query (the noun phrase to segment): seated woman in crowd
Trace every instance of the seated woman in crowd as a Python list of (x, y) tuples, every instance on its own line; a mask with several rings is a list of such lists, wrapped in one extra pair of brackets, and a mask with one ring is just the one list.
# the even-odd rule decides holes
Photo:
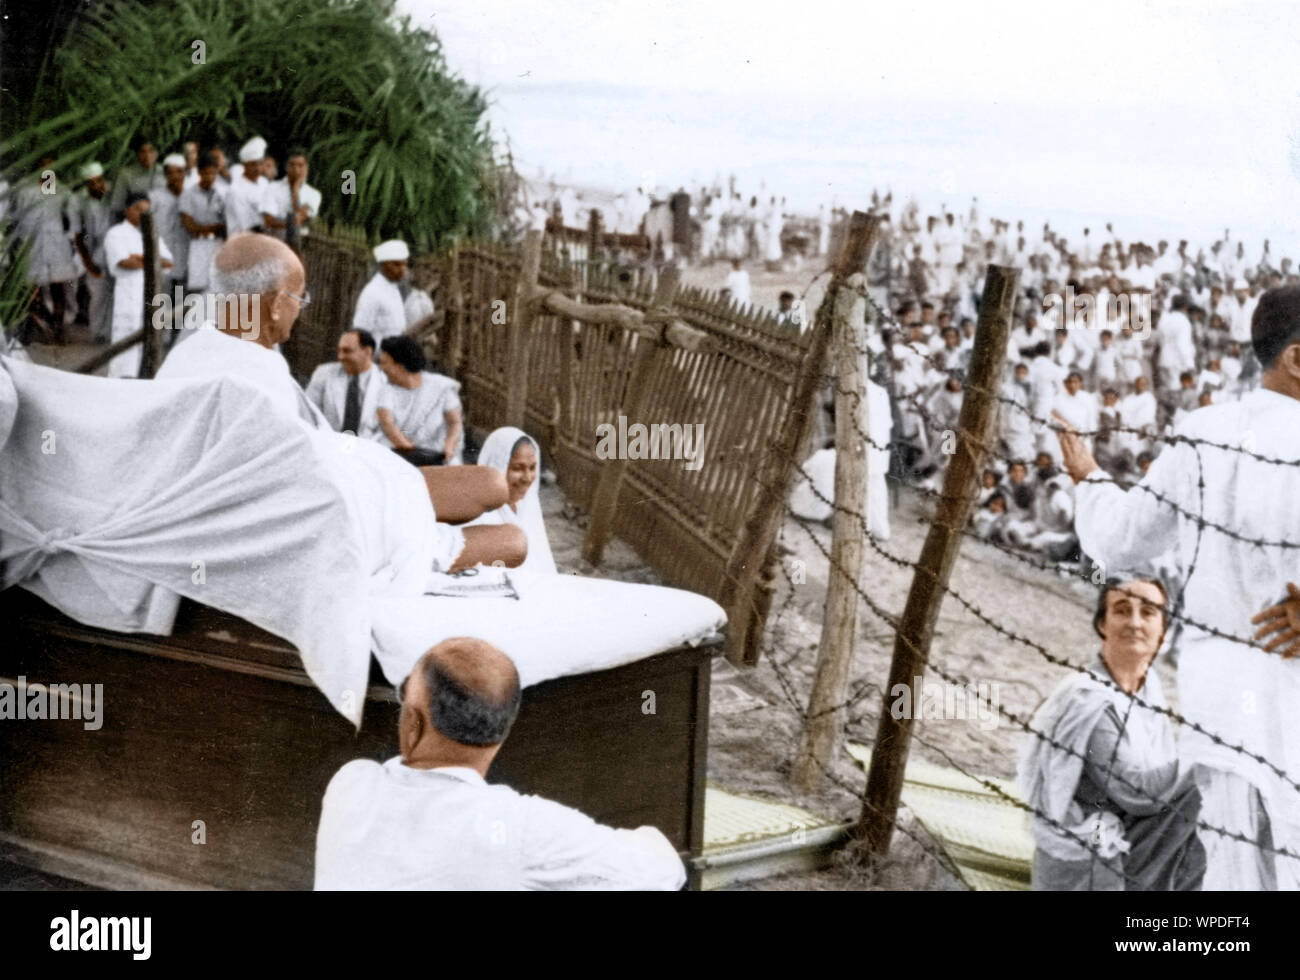
[(418, 342), (412, 337), (402, 335), (384, 338), (377, 364), (388, 380), (377, 411), (380, 427), (388, 444), (415, 465), (459, 464), (461, 460), (462, 408), (458, 393), (459, 383), (450, 378), (427, 371), (427, 362)]
[(521, 567), (526, 570), (554, 574), (557, 570), (547, 536), (541, 507), (538, 480), (541, 456), (537, 442), (517, 427), (504, 427), (494, 431), (486, 438), (478, 457), (478, 464), (502, 471), (506, 476), (508, 500), (506, 504), (472, 521), (472, 525), (515, 525), (524, 531), (527, 541), (527, 557)]
[(1037, 890), (1199, 890), (1205, 872), (1205, 851), (1196, 833), (1200, 799), (1189, 768), (1180, 763), (1169, 718), (1157, 710), (1166, 704), (1153, 663), (1167, 629), (1167, 591), (1158, 579), (1132, 576), (1107, 579), (1092, 623), (1102, 641), (1101, 654), (1086, 673), (1072, 672), (1034, 714), (1029, 735), (1020, 759), (1019, 781), (1031, 810), (1035, 852), (1032, 886)]

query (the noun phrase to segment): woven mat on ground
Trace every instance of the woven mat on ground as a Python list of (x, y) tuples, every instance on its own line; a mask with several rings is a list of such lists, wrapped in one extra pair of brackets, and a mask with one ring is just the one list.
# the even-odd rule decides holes
[[(971, 887), (977, 890), (1021, 890), (1029, 888), (1033, 851), (1027, 812), (980, 782), (957, 771), (913, 758), (908, 763), (901, 799), (945, 849)], [(849, 754), (865, 769), (869, 767), (870, 749), (862, 744), (848, 743)], [(980, 776), (1017, 801), (1022, 799), (1013, 781)]]

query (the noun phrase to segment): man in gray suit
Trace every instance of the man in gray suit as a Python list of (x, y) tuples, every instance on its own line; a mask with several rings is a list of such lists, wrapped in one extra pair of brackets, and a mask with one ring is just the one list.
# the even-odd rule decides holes
[(306, 389), (306, 395), (322, 412), (331, 427), (340, 432), (351, 432), (363, 438), (379, 441), (381, 434), (377, 413), (380, 393), (387, 381), (374, 362), (375, 339), (367, 330), (355, 328), (344, 332), (338, 342), (336, 362), (319, 365), (314, 371)]

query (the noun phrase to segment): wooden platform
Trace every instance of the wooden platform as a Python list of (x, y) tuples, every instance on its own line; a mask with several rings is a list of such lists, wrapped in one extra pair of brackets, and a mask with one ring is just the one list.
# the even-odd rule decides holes
[[(80, 626), (18, 588), (0, 594), (6, 642), (0, 652), (0, 682), (103, 684), (103, 728), (89, 732), (76, 720), (0, 720), (0, 854), (45, 872), (109, 888), (307, 889), (312, 886), (314, 846), (321, 798), (332, 773), (354, 757), (381, 761), (397, 754), (397, 698), (375, 671), (360, 734), (331, 708), (303, 671), (297, 654), (285, 642), (226, 614), (186, 602), (171, 637), (119, 634)], [(488, 779), (565, 803), (613, 826), (656, 825), (690, 859), (702, 850), (710, 665), (721, 644), (672, 650), (627, 666), (547, 682), (525, 690), (521, 714)], [(645, 691), (654, 691), (655, 714), (642, 714)], [(196, 821), (202, 821), (207, 843), (194, 843)]]

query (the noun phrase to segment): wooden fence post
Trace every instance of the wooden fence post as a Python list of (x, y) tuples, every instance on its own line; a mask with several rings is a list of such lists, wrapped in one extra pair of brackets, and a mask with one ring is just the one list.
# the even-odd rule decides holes
[(821, 388), (831, 336), (834, 299), (851, 275), (865, 270), (880, 218), (855, 210), (851, 220), (846, 241), (835, 262), (826, 295), (818, 309), (808, 350), (792, 391), (791, 421), (770, 453), (766, 474), (756, 474), (761, 486), (730, 556), (719, 601), (728, 614), (728, 657), (736, 662), (756, 663), (762, 622), (757, 613), (755, 593), (785, 511), (785, 502), (798, 453), (807, 444), (814, 402)]
[(536, 315), (533, 297), (538, 280), (543, 232), (539, 229), (530, 229), (525, 236), (519, 277), (516, 286), (512, 309), (509, 318), (507, 342), (508, 386), (506, 396), (506, 417), (502, 424), (527, 429), (525, 414), (528, 394), (529, 350), (528, 341), (532, 323)]
[(865, 530), (855, 514), (867, 514), (869, 452), (863, 434), (869, 432), (867, 381), (870, 375), (867, 348), (866, 302), (861, 293), (867, 288), (866, 276), (855, 272), (835, 296), (833, 314), (835, 373), (835, 462), (833, 527), (829, 573), (816, 671), (800, 751), (794, 770), (794, 783), (802, 792), (811, 792), (818, 786), (836, 748), (845, 708), (834, 708), (845, 700), (854, 651)]
[(997, 395), (1001, 385), (1018, 275), (1018, 269), (989, 264), (974, 342), (970, 370), (958, 421), (959, 433), (956, 452), (948, 466), (942, 491), (912, 582), (896, 636), (889, 679), (885, 688), (861, 816), (854, 833), (869, 855), (882, 856), (888, 851), (899, 804), (917, 706), (896, 719), (890, 709), (896, 684), (912, 689), (914, 677), (923, 676), (938, 615), (972, 507), (983, 458), (997, 415)]
[[(143, 291), (143, 336), (140, 367), (138, 377), (144, 379), (152, 379), (161, 366), (163, 354), (163, 332), (153, 327), (153, 299), (158, 293), (162, 282), (160, 253), (157, 230), (152, 212), (146, 211), (140, 215), (140, 229), (143, 241), (144, 282)], [(171, 330), (176, 325), (172, 321), (166, 328)]]
[[(603, 551), (610, 538), (620, 490), (628, 460), (620, 458), (604, 461), (593, 496), (588, 527), (583, 546), (583, 558), (594, 565), (599, 565), (603, 557)], [(638, 422), (644, 424), (645, 398), (657, 351), (662, 341), (641, 334), (637, 339), (637, 346), (620, 410), (629, 420), (629, 425)], [(678, 288), (681, 273), (674, 267), (667, 267), (660, 275), (656, 290), (655, 308), (666, 313)]]
[(448, 265), (447, 302), (444, 322), (446, 331), (444, 354), (444, 367), (451, 377), (459, 378), (463, 360), (464, 342), (464, 310), (465, 302), (460, 267), (460, 244), (453, 248)]

